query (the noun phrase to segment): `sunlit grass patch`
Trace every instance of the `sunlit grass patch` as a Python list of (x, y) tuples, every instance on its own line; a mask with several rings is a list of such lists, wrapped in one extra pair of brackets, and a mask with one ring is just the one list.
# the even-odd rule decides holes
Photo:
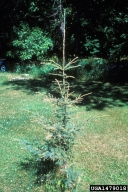
[[(125, 102), (127, 94), (127, 87), (125, 87), (126, 91), (124, 93), (124, 88), (118, 86), (118, 88), (113, 86), (113, 90), (120, 89), (120, 93), (122, 97), (121, 100), (116, 98), (115, 100), (111, 98), (112, 94), (110, 90), (110, 94), (105, 95), (103, 91), (101, 100), (106, 102), (107, 104), (104, 109), (99, 110), (92, 107), (92, 103), (96, 106), (94, 94), (92, 94), (92, 102), (90, 105), (90, 111), (87, 111), (86, 105), (76, 106), (74, 116), (74, 122), (79, 123), (81, 127), (81, 131), (77, 137), (76, 143), (73, 148), (73, 152), (74, 156), (73, 161), (77, 169), (80, 169), (81, 175), (81, 181), (79, 187), (79, 192), (89, 192), (89, 184), (127, 184), (128, 172), (127, 156), (128, 124), (128, 108), (127, 101)], [(32, 157), (29, 151), (25, 150), (24, 145), (24, 141), (32, 141), (36, 138), (43, 142), (44, 134), (44, 130), (43, 126), (34, 121), (33, 121), (36, 115), (43, 115), (49, 119), (54, 111), (54, 107), (45, 99), (45, 92), (40, 91), (40, 94), (33, 92), (33, 94), (28, 94), (28, 90), (24, 88), (15, 89), (15, 86), (10, 83), (4, 84), (9, 81), (11, 78), (16, 76), (16, 74), (4, 73), (5, 74), (0, 73), (0, 132), (1, 136), (0, 145), (0, 179), (1, 177), (0, 186), (0, 191), (5, 192), (24, 192), (29, 191), (33, 192), (37, 191), (39, 192), (43, 191), (43, 186), (38, 186), (34, 184), (37, 177), (36, 170), (30, 166)], [(86, 97), (85, 101), (89, 99)], [(119, 106), (121, 103), (124, 105)], [(110, 103), (113, 107), (109, 106)], [(114, 90), (113, 94), (115, 94)]]
[[(122, 184), (126, 184), (128, 176), (127, 159), (127, 150), (128, 146), (127, 142), (128, 138), (128, 120), (127, 116), (128, 112), (128, 107), (119, 108), (121, 107), (116, 107), (112, 109), (107, 108), (105, 111), (101, 112), (93, 111), (84, 113), (79, 116), (79, 120), (81, 119), (86, 123), (82, 127), (82, 134), (79, 135), (76, 145), (74, 147), (74, 161), (76, 165), (81, 168), (82, 178), (81, 176), (82, 182), (81, 190), (89, 192), (89, 184), (101, 184), (105, 185), (109, 184), (111, 185), (118, 184), (116, 185)], [(87, 123), (86, 119), (89, 119), (88, 123)]]

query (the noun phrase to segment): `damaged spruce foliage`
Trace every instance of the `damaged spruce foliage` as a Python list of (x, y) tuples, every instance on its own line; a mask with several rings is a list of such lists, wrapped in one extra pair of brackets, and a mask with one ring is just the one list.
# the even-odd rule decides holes
[(65, 10), (63, 17), (64, 22), (63, 48), (63, 62), (64, 63), (60, 64), (50, 59), (50, 65), (54, 66), (54, 67), (57, 72), (56, 74), (52, 74), (62, 77), (62, 81), (55, 79), (55, 84), (57, 85), (59, 94), (60, 94), (60, 98), (55, 98), (50, 95), (47, 98), (47, 102), (53, 103), (54, 108), (56, 105), (56, 120), (52, 122), (43, 117), (38, 116), (36, 119), (46, 131), (46, 137), (42, 143), (42, 144), (38, 143), (37, 141), (31, 145), (30, 142), (27, 146), (36, 157), (37, 163), (38, 161), (40, 165), (40, 169), (42, 171), (39, 183), (40, 182), (44, 183), (44, 189), (47, 191), (61, 191), (63, 192), (67, 190), (70, 191), (76, 191), (76, 187), (78, 183), (79, 178), (77, 174), (73, 171), (73, 167), (69, 163), (72, 157), (71, 148), (74, 143), (77, 133), (80, 128), (75, 124), (70, 116), (70, 110), (74, 104), (81, 102), (84, 96), (90, 94), (90, 93), (83, 95), (79, 95), (75, 100), (71, 100), (70, 98), (73, 92), (70, 92), (70, 85), (67, 80), (69, 78), (74, 78), (73, 76), (69, 76), (65, 73), (71, 69), (79, 66), (75, 64), (77, 60), (77, 57), (72, 60), (69, 63), (65, 64)]

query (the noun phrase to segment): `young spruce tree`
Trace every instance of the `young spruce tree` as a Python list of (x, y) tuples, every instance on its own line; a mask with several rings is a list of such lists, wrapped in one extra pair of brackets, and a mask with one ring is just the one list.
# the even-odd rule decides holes
[[(63, 22), (63, 60), (62, 64), (57, 63), (50, 59), (50, 65), (54, 66), (57, 72), (55, 75), (61, 77), (62, 80), (55, 79), (55, 84), (57, 85), (59, 94), (60, 94), (60, 98), (55, 98), (50, 95), (47, 98), (47, 102), (52, 101), (56, 107), (56, 116), (57, 122), (50, 122), (44, 118), (38, 118), (38, 121), (41, 122), (42, 126), (46, 131), (47, 134), (44, 140), (43, 144), (36, 142), (36, 146), (28, 144), (30, 149), (36, 157), (37, 162), (39, 162), (40, 167), (39, 167), (42, 171), (42, 175), (41, 180), (44, 184), (44, 190), (49, 192), (53, 191), (55, 192), (76, 191), (76, 186), (78, 182), (78, 177), (73, 170), (72, 166), (70, 166), (70, 163), (72, 156), (71, 150), (75, 140), (75, 138), (80, 128), (73, 123), (73, 119), (71, 118), (69, 108), (70, 108), (77, 103), (81, 102), (85, 95), (79, 95), (75, 100), (71, 100), (72, 93), (70, 91), (70, 85), (67, 79), (70, 78), (75, 78), (66, 74), (67, 70), (78, 67), (78, 65), (76, 65), (77, 57), (73, 59), (73, 60), (66, 64), (65, 59), (65, 18), (66, 18), (64, 9)], [(91, 93), (85, 94), (87, 95)]]

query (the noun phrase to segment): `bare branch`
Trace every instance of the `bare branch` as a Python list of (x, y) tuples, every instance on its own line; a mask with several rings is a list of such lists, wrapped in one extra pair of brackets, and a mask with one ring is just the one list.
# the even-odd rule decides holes
[(74, 66), (66, 68), (65, 71), (66, 71), (70, 69), (79, 67), (81, 65), (76, 65), (78, 66)]
[(61, 69), (62, 68), (61, 65), (60, 65), (54, 61), (52, 60), (48, 60), (53, 63), (50, 64), (53, 65)]
[(68, 96), (70, 96), (75, 92), (73, 91), (69, 93)]
[(49, 18), (52, 17), (56, 17), (54, 16), (58, 15), (58, 10), (56, 10), (56, 12), (52, 14), (46, 14), (44, 15)]
[(73, 76), (66, 76), (66, 78), (76, 78)]
[(58, 76), (62, 77), (62, 74), (58, 74), (48, 73), (51, 75)]
[(78, 58), (77, 56), (76, 58), (75, 58), (67, 64), (66, 64), (65, 68), (66, 68), (70, 65), (76, 62)]
[(60, 90), (61, 91), (62, 91), (59, 81), (56, 79), (55, 80), (57, 83)]

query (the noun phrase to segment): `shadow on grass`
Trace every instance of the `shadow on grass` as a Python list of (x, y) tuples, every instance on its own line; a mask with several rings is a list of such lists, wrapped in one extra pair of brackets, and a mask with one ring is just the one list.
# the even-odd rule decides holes
[(21, 169), (27, 171), (35, 177), (34, 184), (35, 185), (40, 185), (44, 183), (44, 185), (47, 179), (48, 179), (48, 175), (51, 175), (51, 173), (55, 173), (55, 172), (57, 168), (57, 165), (56, 167), (54, 162), (50, 160), (46, 160), (44, 161), (42, 160), (38, 161), (34, 159), (26, 159), (26, 161), (25, 162), (21, 162), (19, 166)]
[(9, 82), (4, 82), (3, 85), (11, 85), (14, 90), (22, 90), (27, 93), (29, 94), (33, 94), (40, 91), (49, 89), (50, 85), (50, 83), (48, 82), (43, 81), (40, 79), (14, 79), (16, 80), (7, 81)]
[(84, 106), (84, 105), (86, 106), (86, 110), (96, 109), (98, 110), (102, 110), (106, 107), (107, 107), (111, 108), (115, 106), (120, 107), (124, 107), (122, 106), (128, 105), (128, 84), (120, 85), (122, 84), (110, 83), (104, 83), (96, 81), (94, 82), (94, 81), (89, 83), (79, 82), (81, 83), (76, 83), (73, 85), (73, 89), (77, 94), (74, 95), (73, 98), (78, 95), (81, 94), (92, 93), (89, 95), (84, 97), (83, 101), (79, 105)]
[[(128, 83), (118, 84), (120, 83), (104, 83), (100, 81), (84, 82), (78, 82), (72, 81), (71, 84), (71, 91), (74, 91), (72, 98), (73, 99), (79, 95), (79, 94), (83, 94), (90, 93), (91, 91), (91, 95), (85, 96), (82, 102), (83, 103), (77, 104), (81, 106), (86, 106), (86, 110), (96, 109), (97, 110), (102, 110), (106, 107), (107, 107), (111, 108), (115, 106), (120, 107), (124, 107), (122, 106), (128, 105)], [(24, 80), (15, 80), (9, 81), (4, 83), (4, 85), (11, 85), (13, 90), (22, 90), (29, 94), (34, 94), (37, 92), (43, 91), (48, 92), (52, 94), (57, 97), (60, 95), (55, 92), (55, 88), (51, 82), (52, 81), (46, 81), (30, 79), (26, 79)]]

